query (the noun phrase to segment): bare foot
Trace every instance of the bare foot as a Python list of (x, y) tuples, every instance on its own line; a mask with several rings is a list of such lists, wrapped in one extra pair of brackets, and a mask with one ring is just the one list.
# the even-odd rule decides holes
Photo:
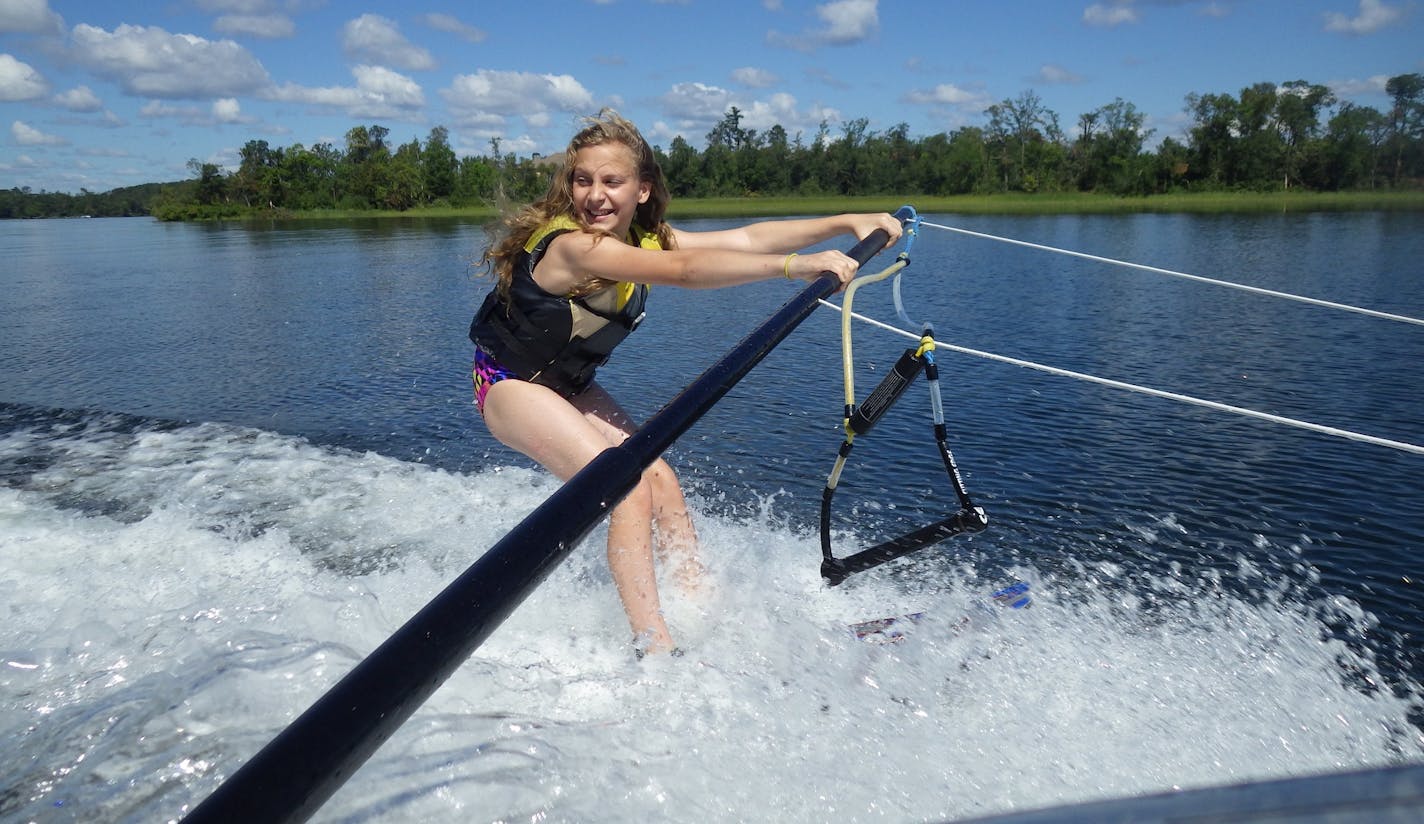
[(680, 654), (680, 650), (675, 645), (665, 629), (659, 632), (648, 631), (640, 634), (634, 638), (634, 651), (637, 658), (641, 659), (648, 655), (675, 654)]

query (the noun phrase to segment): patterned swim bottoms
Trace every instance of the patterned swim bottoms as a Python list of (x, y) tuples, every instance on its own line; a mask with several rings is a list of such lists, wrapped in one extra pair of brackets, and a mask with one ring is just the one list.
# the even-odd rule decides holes
[(505, 367), (481, 349), (476, 348), (472, 371), (473, 384), (476, 404), (479, 411), (483, 414), (486, 395), (490, 387), (502, 380), (513, 378), (518, 379), (518, 375)]

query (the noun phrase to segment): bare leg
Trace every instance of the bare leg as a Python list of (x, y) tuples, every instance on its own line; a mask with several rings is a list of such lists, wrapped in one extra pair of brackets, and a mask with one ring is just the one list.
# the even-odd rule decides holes
[(638, 646), (646, 652), (669, 652), (674, 645), (662, 612), (655, 574), (652, 541), (652, 511), (650, 490), (644, 480), (613, 510), (610, 517), (607, 554), (610, 570)]
[[(522, 381), (506, 380), (493, 385), (486, 396), (484, 418), (489, 429), (501, 442), (533, 458), (562, 480), (570, 478), (608, 446), (621, 443), (633, 429), (627, 415), (597, 383), (570, 402), (548, 388)], [(682, 497), (670, 468), (660, 461), (662, 469), (656, 473), (649, 471), (629, 495), (613, 509), (609, 520), (608, 557), (611, 572), (637, 642), (648, 652), (661, 652), (673, 649), (672, 639), (661, 611), (653, 563), (653, 521), (660, 502), (679, 543), (695, 539)]]
[(698, 552), (699, 542), (678, 481), (672, 469), (662, 459), (658, 459), (644, 472), (644, 478), (651, 488), (655, 547), (658, 559), (670, 570), (673, 578), (684, 591), (690, 594), (700, 591), (704, 571)]
[[(663, 539), (664, 507), (670, 514), (681, 511), (681, 520), (671, 517), (677, 541), (696, 540), (676, 476), (665, 462), (658, 458), (643, 474), (641, 481), (614, 511), (610, 519), (608, 553), (610, 568), (635, 636), (641, 648), (648, 652), (669, 652), (674, 645), (662, 614), (654, 567), (654, 547), (660, 560), (667, 560), (666, 545)], [(596, 383), (572, 401), (596, 428), (600, 429), (610, 444), (621, 444), (635, 429), (632, 420), (610, 395)]]

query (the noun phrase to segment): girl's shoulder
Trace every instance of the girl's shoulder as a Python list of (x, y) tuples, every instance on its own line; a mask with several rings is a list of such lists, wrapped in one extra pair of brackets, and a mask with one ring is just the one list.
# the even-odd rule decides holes
[(524, 251), (532, 252), (547, 238), (558, 233), (573, 231), (582, 231), (582, 226), (570, 215), (556, 215), (535, 227), (523, 245)]
[(660, 250), (667, 248), (662, 239), (662, 233), (655, 229), (646, 229), (636, 222), (631, 225), (631, 244), (645, 249)]

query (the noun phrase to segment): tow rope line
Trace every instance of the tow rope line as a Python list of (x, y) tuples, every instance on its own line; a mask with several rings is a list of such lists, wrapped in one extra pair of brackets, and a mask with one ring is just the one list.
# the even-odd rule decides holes
[[(937, 341), (936, 346), (941, 349), (1119, 389), (1176, 401), (1298, 428), (1306, 430), (1412, 453), (1424, 455), (1424, 446), (1370, 435), (1204, 399), (1073, 371), (1025, 360)], [(891, 325), (852, 311), (851, 316), (858, 320), (902, 336), (917, 340), (919, 336)], [(822, 299), (820, 304), (842, 312), (841, 306)]]
[(1376, 318), (1417, 325), (1424, 325), (1424, 319), (1391, 313), (1274, 290), (1115, 259), (1019, 240), (974, 231), (921, 220), (921, 225), (969, 236), (1060, 254), (1096, 262), (1160, 274), (1328, 308), (1356, 313)]

